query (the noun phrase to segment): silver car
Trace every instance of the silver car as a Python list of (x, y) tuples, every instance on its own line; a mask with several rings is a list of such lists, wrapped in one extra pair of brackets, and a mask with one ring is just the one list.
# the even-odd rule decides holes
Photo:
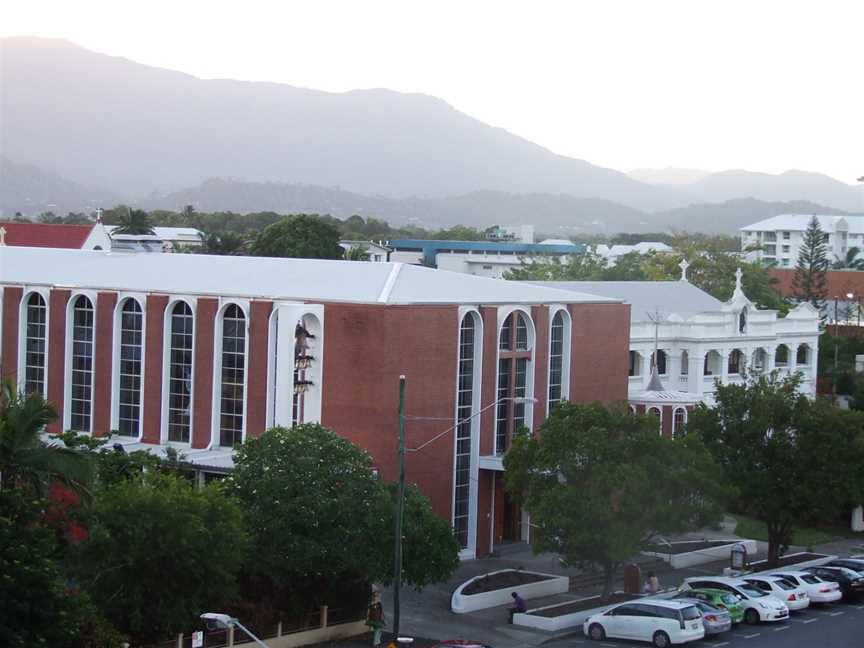
[(676, 596), (676, 600), (680, 600), (692, 604), (700, 609), (702, 613), (703, 624), (706, 635), (713, 634), (718, 634), (730, 630), (732, 626), (731, 614), (726, 610), (719, 608), (699, 599), (691, 598), (684, 596)]

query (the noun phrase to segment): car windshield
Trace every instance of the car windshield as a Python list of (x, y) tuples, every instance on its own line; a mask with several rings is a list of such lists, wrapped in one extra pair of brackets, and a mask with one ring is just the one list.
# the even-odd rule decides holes
[(811, 584), (818, 584), (821, 582), (819, 578), (815, 576), (811, 575), (803, 575), (799, 578), (806, 583)]
[(777, 579), (772, 582), (783, 590), (792, 590), (796, 589), (794, 585), (792, 585), (789, 581), (782, 579)]
[(722, 594), (721, 600), (726, 604), (734, 604), (738, 603), (740, 599), (736, 595), (729, 593), (731, 594)]
[(716, 607), (706, 602), (702, 601), (694, 602), (694, 605), (704, 612), (712, 613), (716, 613), (718, 611)]
[(692, 620), (697, 619), (702, 617), (701, 613), (697, 607), (693, 606), (689, 606), (682, 609), (681, 612), (684, 620)]
[(752, 585), (748, 584), (742, 584), (736, 586), (738, 590), (752, 598), (758, 598), (768, 596), (765, 592)]

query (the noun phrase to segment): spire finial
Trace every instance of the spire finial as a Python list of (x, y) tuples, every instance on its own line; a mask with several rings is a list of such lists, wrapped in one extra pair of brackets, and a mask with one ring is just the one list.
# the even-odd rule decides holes
[(685, 258), (678, 264), (681, 269), (681, 276), (680, 281), (688, 281), (687, 274), (687, 270), (689, 267), (689, 263)]
[(740, 292), (742, 289), (742, 281), (743, 273), (742, 268), (738, 267), (735, 274), (736, 279), (735, 290)]

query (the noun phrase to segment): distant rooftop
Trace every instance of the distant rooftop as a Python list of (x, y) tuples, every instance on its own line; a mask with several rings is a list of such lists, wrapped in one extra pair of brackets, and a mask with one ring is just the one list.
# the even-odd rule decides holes
[(9, 222), (0, 223), (5, 230), (5, 245), (10, 246), (80, 249), (87, 240), (94, 226), (93, 224), (52, 224)]
[[(814, 215), (802, 214), (780, 214), (740, 228), (741, 231), (774, 231), (778, 230), (799, 231), (806, 230)], [(858, 233), (864, 233), (864, 216), (822, 215), (815, 215), (821, 229), (827, 233), (834, 232), (838, 224), (841, 220), (845, 222), (849, 232)]]
[(571, 243), (559, 244), (483, 241), (462, 241), (418, 239), (396, 239), (388, 242), (389, 247), (397, 251), (421, 251), (425, 265), (434, 265), (436, 253), (450, 251), (484, 253), (499, 253), (515, 255), (558, 255), (577, 254), (585, 251), (585, 245)]

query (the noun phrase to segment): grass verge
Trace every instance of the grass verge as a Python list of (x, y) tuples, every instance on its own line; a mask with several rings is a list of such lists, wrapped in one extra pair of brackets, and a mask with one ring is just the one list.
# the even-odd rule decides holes
[[(813, 547), (817, 545), (827, 543), (848, 536), (842, 529), (826, 529), (801, 527), (793, 530), (791, 545), (806, 547)], [(732, 516), (737, 522), (735, 533), (739, 537), (768, 542), (767, 526), (762, 522), (746, 516), (736, 514)]]

